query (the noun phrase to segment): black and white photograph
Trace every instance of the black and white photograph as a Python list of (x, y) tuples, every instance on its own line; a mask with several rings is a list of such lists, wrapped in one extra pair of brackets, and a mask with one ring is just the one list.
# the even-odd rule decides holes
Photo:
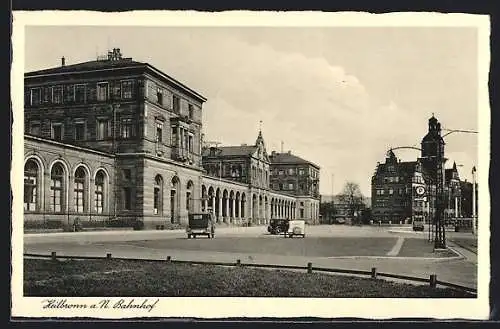
[(14, 12), (12, 85), (13, 127), (12, 188), (13, 192), (12, 277), (12, 315), (61, 318), (80, 316), (101, 318), (160, 317), (216, 318), (229, 317), (353, 317), (370, 319), (414, 317), (485, 319), (489, 313), (489, 192), (488, 188), (490, 109), (488, 100), (489, 46), (489, 17), (484, 15), (420, 13), (371, 14), (367, 13), (171, 12), (86, 13), (50, 12)]

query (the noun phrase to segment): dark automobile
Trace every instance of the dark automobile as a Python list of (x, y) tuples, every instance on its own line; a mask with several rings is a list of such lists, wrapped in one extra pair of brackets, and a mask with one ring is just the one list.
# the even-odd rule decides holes
[(267, 229), (270, 234), (278, 234), (283, 233), (288, 231), (289, 221), (288, 219), (271, 219)]
[(197, 213), (193, 214), (189, 214), (188, 219), (188, 226), (186, 229), (188, 239), (192, 237), (196, 238), (197, 235), (205, 235), (209, 238), (214, 238), (215, 228), (214, 221), (211, 213)]

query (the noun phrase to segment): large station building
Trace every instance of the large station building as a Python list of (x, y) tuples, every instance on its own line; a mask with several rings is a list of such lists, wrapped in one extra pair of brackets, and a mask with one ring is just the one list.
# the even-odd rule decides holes
[[(261, 130), (254, 145), (205, 147), (202, 142), (202, 108), (207, 99), (195, 91), (149, 64), (122, 57), (119, 49), (113, 49), (106, 57), (83, 63), (67, 65), (63, 57), (59, 67), (26, 73), (24, 80), (25, 99), (24, 116), (25, 129), (24, 142), (24, 228), (70, 228), (77, 220), (83, 227), (102, 226), (133, 226), (137, 228), (161, 228), (184, 227), (190, 212), (212, 211), (220, 224), (247, 225), (265, 224), (272, 218), (301, 218), (310, 223), (317, 223), (319, 215), (319, 167), (307, 161), (296, 161), (292, 164), (267, 152)], [(274, 178), (284, 166), (293, 167), (301, 178), (292, 185), (274, 187)]]

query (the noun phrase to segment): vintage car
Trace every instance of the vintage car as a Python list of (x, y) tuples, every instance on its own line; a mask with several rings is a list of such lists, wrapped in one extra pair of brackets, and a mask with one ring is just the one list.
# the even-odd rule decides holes
[(204, 235), (210, 238), (214, 238), (215, 234), (215, 226), (212, 213), (192, 213), (188, 215), (188, 225), (186, 229), (188, 240), (192, 237), (195, 238), (199, 235)]
[(424, 219), (423, 217), (415, 216), (413, 220), (413, 224), (412, 225), (413, 231), (424, 231)]
[(306, 234), (305, 229), (305, 221), (303, 220), (291, 220), (287, 223), (289, 224), (288, 230), (285, 233), (285, 237), (291, 237), (298, 236), (305, 237)]
[(271, 219), (267, 229), (269, 233), (274, 235), (286, 232), (288, 228), (288, 220), (286, 219)]

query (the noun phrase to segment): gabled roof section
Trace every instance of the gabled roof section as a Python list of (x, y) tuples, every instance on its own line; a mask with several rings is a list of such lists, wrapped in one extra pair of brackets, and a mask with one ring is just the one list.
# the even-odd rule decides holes
[(319, 166), (309, 161), (292, 154), (288, 152), (286, 153), (280, 153), (274, 152), (269, 156), (271, 164), (308, 164), (318, 169), (320, 168)]
[(245, 156), (251, 156), (257, 151), (257, 147), (253, 145), (250, 146), (246, 145), (240, 146), (235, 146), (213, 147), (205, 148), (202, 153), (202, 157), (224, 157)]

